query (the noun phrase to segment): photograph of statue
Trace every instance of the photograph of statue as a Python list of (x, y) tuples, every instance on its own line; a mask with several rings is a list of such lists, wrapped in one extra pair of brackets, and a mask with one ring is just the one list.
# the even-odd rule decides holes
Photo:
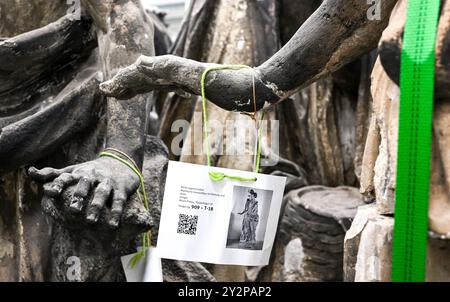
[(234, 206), (230, 218), (226, 248), (232, 248), (256, 250), (261, 250), (263, 247), (266, 230), (267, 222), (273, 191), (240, 186), (235, 186), (233, 192), (233, 198)]
[(240, 239), (240, 243), (245, 243), (256, 244), (256, 229), (259, 221), (258, 208), (258, 201), (256, 200), (257, 194), (252, 188), (249, 192), (249, 197), (246, 201), (245, 208), (242, 212), (238, 213), (240, 215), (244, 215), (243, 218), (241, 234)]

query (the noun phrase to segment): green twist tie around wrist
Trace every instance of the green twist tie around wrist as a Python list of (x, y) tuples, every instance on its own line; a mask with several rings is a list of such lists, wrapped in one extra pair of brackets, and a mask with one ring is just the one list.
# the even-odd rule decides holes
[[(209, 142), (208, 129), (208, 122), (206, 106), (206, 102), (205, 83), (207, 75), (210, 71), (213, 71), (229, 69), (235, 69), (252, 68), (246, 65), (222, 65), (220, 66), (215, 66), (207, 68), (203, 73), (201, 77), (201, 97), (202, 101), (203, 121), (204, 142), (206, 151), (207, 161), (207, 165), (211, 168), (211, 154)], [(212, 181), (217, 182), (227, 179), (242, 181), (255, 181), (258, 179), (255, 177), (248, 178), (239, 176), (227, 175), (221, 172), (208, 172), (209, 176)], [(258, 173), (260, 165), (261, 149), (261, 132), (262, 134), (261, 127), (258, 132), (257, 152), (256, 157), (256, 163), (254, 168), (254, 172)], [(264, 111), (261, 116), (261, 121), (264, 116)]]
[[(123, 152), (119, 150), (112, 148), (108, 148), (99, 154), (100, 157), (110, 157), (115, 159), (119, 161), (128, 167), (137, 175), (139, 179), (140, 185), (136, 192), (140, 201), (143, 202), (145, 209), (149, 211), (148, 199), (146, 194), (144, 180), (143, 176), (134, 160), (130, 156)], [(150, 248), (151, 242), (151, 235), (150, 231), (142, 234), (142, 250), (130, 259), (129, 264), (128, 264), (130, 268), (134, 268), (140, 260), (142, 258), (146, 256), (146, 250)], [(112, 151), (117, 153), (123, 156), (128, 159), (128, 161), (112, 153), (107, 151)], [(142, 192), (142, 197), (139, 191), (139, 187)]]

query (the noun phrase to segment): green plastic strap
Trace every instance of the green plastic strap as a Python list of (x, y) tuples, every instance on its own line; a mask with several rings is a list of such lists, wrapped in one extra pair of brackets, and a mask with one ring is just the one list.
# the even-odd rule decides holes
[[(119, 150), (111, 148), (109, 148), (99, 154), (100, 157), (110, 157), (115, 159), (119, 161), (127, 166), (139, 177), (140, 186), (142, 193), (142, 197), (138, 187), (137, 193), (139, 200), (142, 201), (146, 210), (149, 210), (148, 200), (145, 189), (144, 178), (137, 165), (132, 158), (125, 153)], [(151, 244), (151, 235), (150, 231), (142, 234), (142, 250), (130, 259), (129, 264), (128, 262), (129, 267), (134, 268), (141, 259), (141, 258), (145, 257), (147, 249), (149, 249)], [(106, 151), (113, 151), (118, 153), (130, 160), (128, 161), (114, 154)]]
[[(212, 71), (230, 69), (235, 69), (252, 68), (246, 65), (220, 65), (206, 68), (201, 77), (201, 96), (202, 100), (203, 120), (203, 124), (204, 140), (206, 152), (207, 160), (207, 164), (210, 168), (211, 164), (211, 154), (209, 142), (208, 129), (208, 122), (206, 106), (206, 101), (205, 84), (206, 78), (209, 72)], [(216, 182), (224, 180), (226, 178), (234, 180), (245, 181), (255, 181), (258, 179), (255, 177), (247, 178), (243, 177), (228, 175), (221, 172), (209, 172), (209, 176), (211, 180)], [(261, 132), (261, 128), (258, 134), (257, 152), (256, 157), (255, 173), (258, 173), (259, 169), (260, 161), (260, 150)], [(264, 115), (262, 114), (261, 121)]]
[(428, 207), (433, 107), (435, 54), (435, 44), (440, 0), (409, 0), (401, 60), (399, 125), (398, 134), (398, 154), (397, 165), (395, 217), (392, 266), (392, 280), (399, 282), (420, 282), (425, 281), (426, 269), (426, 250), (428, 227)]

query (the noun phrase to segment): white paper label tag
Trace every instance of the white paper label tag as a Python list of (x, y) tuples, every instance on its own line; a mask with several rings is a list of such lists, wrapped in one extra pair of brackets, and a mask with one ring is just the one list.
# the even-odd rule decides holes
[[(132, 269), (129, 265), (130, 261), (136, 254), (132, 254), (121, 257), (122, 264), (125, 274), (127, 282), (163, 282), (163, 278), (162, 269), (161, 259), (158, 254), (156, 248), (150, 246), (150, 249), (146, 251), (146, 256), (141, 258), (136, 265)], [(139, 252), (142, 248), (138, 248)]]
[[(160, 258), (221, 264), (253, 266), (267, 265), (268, 263), (276, 232), (286, 179), (287, 178), (248, 172), (170, 161), (168, 168), (157, 246)], [(213, 182), (208, 175), (209, 171), (226, 173), (226, 175), (250, 178), (257, 176), (257, 181), (240, 181), (225, 179), (219, 182)]]

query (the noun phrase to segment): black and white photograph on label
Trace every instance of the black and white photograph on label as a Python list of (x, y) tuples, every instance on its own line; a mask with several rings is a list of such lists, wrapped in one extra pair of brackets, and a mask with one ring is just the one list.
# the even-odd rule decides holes
[(230, 218), (226, 247), (229, 248), (253, 250), (261, 250), (263, 247), (271, 201), (274, 192), (269, 190), (255, 189), (250, 187), (238, 186), (234, 186), (233, 191), (233, 209), (231, 213)]

